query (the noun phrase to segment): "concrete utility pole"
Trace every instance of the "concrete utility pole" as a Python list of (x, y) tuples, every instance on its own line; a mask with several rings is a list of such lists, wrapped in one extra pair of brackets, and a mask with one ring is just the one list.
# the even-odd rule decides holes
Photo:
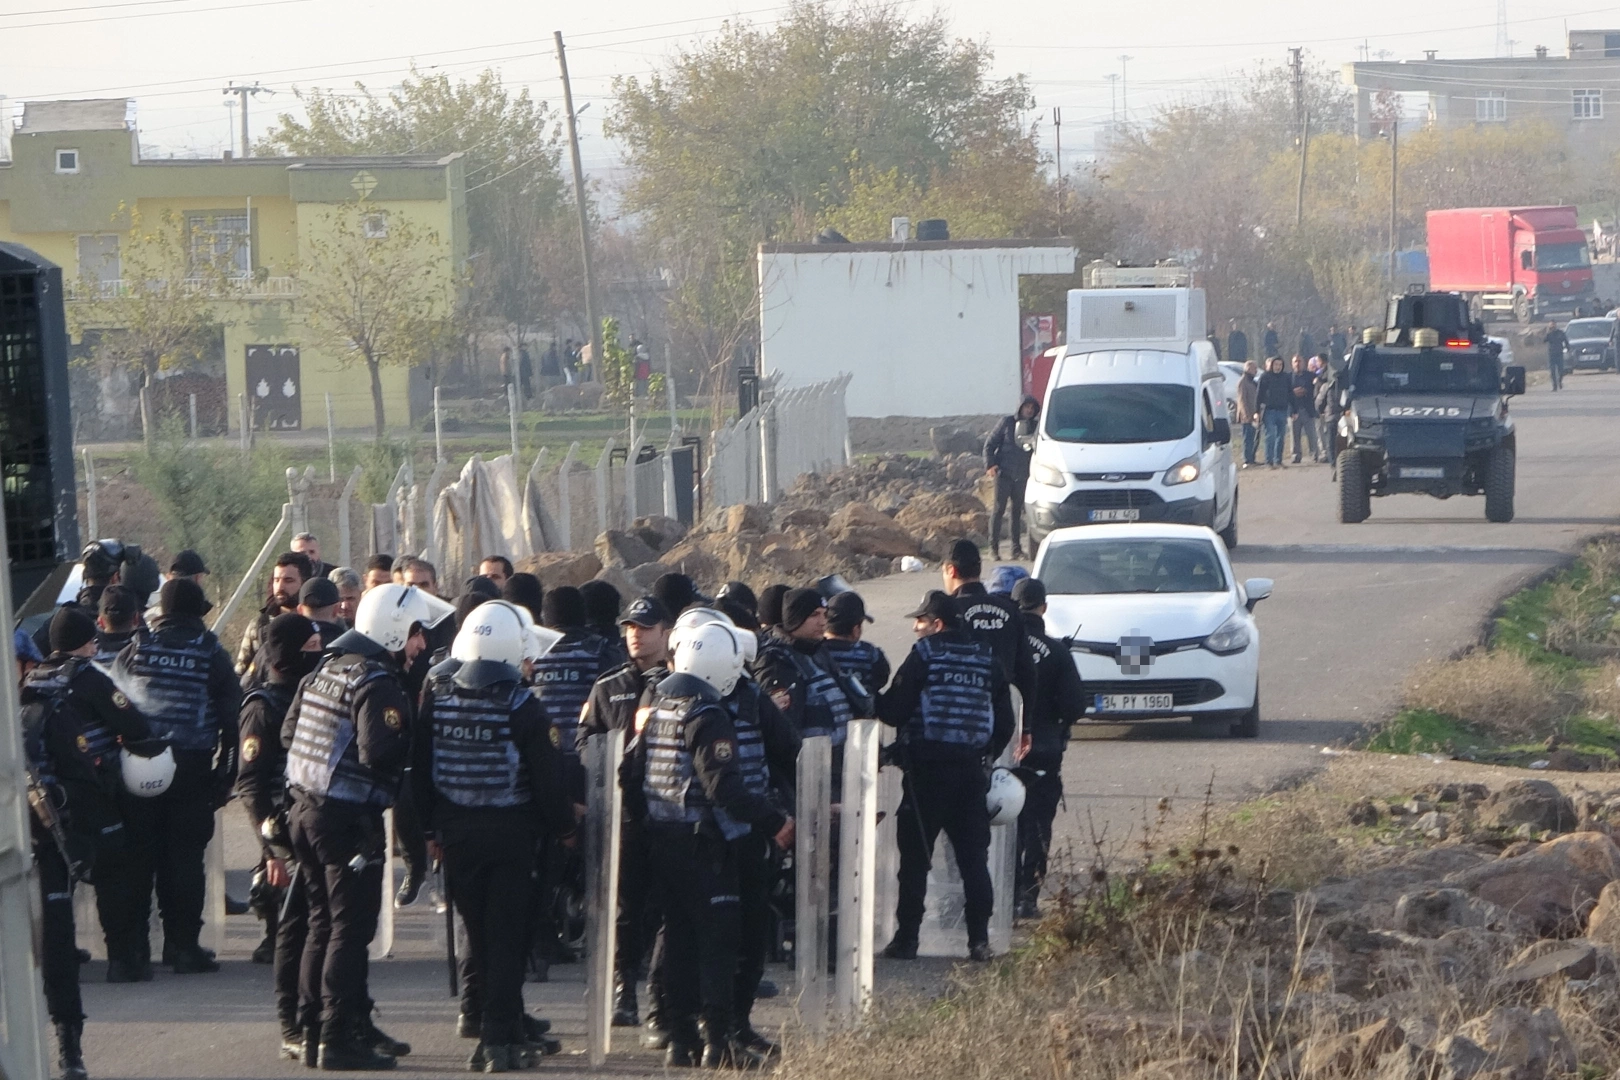
[(1306, 177), (1310, 116), (1308, 110), (1304, 115), (1300, 138), (1300, 158), (1298, 182), (1296, 201), (1296, 230), (1302, 227)]
[(1129, 124), (1128, 91), (1128, 63), (1133, 57), (1122, 54), (1118, 57), (1121, 64), (1121, 114), (1124, 123)]
[(1303, 126), (1305, 110), (1302, 48), (1296, 47), (1289, 49), (1290, 55), (1289, 65), (1292, 75), (1292, 85), (1293, 99), (1297, 126)]
[(603, 360), (602, 328), (597, 308), (596, 289), (584, 176), (581, 162), (576, 112), (574, 108), (562, 31), (555, 31), (554, 36), (563, 89), (580, 232), (582, 264), (586, 293), (586, 314), (591, 350), (592, 366), (600, 373)]
[(1064, 178), (1061, 137), (1062, 116), (1060, 107), (1053, 107), (1053, 120), (1055, 139), (1055, 151), (1057, 182), (1057, 234), (1061, 237), (1064, 233)]
[(248, 98), (263, 93), (274, 95), (275, 91), (256, 82), (251, 86), (244, 85), (238, 86), (233, 82), (221, 91), (226, 95), (235, 94), (240, 99), (241, 129), (240, 156), (247, 159), (250, 155), (250, 149), (248, 115)]

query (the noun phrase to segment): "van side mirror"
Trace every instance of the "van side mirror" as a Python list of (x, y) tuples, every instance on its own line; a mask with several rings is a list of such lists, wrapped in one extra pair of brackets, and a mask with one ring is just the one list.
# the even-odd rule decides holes
[(1215, 419), (1212, 433), (1209, 438), (1210, 443), (1225, 445), (1231, 443), (1231, 432), (1230, 421), (1224, 417)]
[(1511, 364), (1504, 369), (1501, 384), (1501, 393), (1507, 396), (1514, 396), (1526, 394), (1526, 367)]

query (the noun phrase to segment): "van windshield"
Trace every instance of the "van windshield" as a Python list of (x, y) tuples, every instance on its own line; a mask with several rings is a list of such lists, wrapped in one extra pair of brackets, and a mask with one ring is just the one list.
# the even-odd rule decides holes
[(1195, 422), (1195, 390), (1189, 386), (1173, 384), (1087, 384), (1059, 387), (1052, 391), (1045, 415), (1045, 433), (1051, 439), (1064, 442), (1117, 444), (1175, 441), (1192, 433)]

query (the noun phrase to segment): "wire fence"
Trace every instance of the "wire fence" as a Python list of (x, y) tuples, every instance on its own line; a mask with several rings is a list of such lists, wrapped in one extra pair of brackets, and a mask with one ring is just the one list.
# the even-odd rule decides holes
[(826, 472), (849, 463), (848, 419), (845, 409), (846, 392), (853, 375), (844, 374), (818, 384), (778, 391), (769, 399), (714, 434), (706, 475), (710, 504), (717, 508), (743, 503), (770, 503), (807, 472)]

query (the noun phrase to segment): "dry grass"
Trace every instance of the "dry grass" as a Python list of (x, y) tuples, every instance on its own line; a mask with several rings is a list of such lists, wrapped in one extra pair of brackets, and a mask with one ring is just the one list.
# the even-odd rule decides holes
[(1433, 662), (1420, 667), (1407, 684), (1405, 707), (1440, 713), (1508, 739), (1542, 738), (1553, 732), (1582, 705), (1577, 683), (1568, 675), (1528, 661), (1516, 651), (1507, 649), (1476, 649), (1455, 660)]

